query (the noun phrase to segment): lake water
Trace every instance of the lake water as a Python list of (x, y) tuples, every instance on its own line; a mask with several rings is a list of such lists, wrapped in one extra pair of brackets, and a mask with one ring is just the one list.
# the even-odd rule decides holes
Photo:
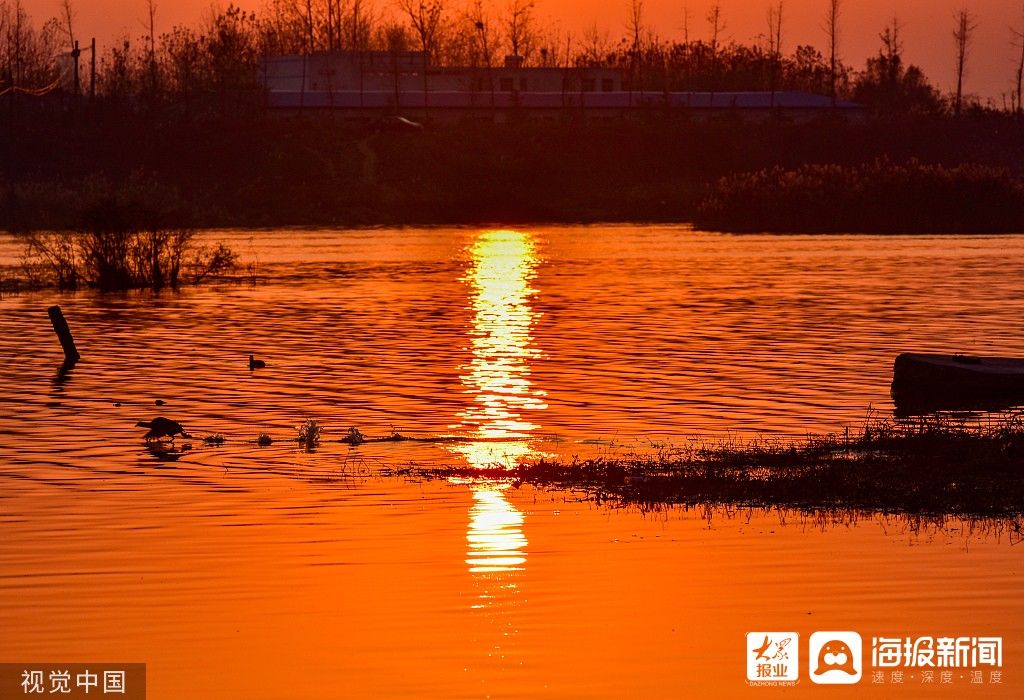
[[(888, 392), (893, 357), (907, 350), (1019, 355), (1024, 344), (1024, 237), (723, 236), (670, 227), (603, 226), (518, 229), (208, 232), (209, 241), (227, 241), (253, 270), (253, 278), (159, 295), (23, 294), (0, 298), (0, 662), (140, 661), (148, 664), (150, 697), (304, 698), (321, 697), (730, 697), (777, 692), (744, 684), (745, 633), (754, 630), (857, 630), (864, 636), (1003, 636), (1002, 682), (926, 684), (908, 674), (903, 684), (861, 682), (855, 693), (887, 697), (1019, 696), (1024, 679), (1024, 604), (1020, 597), (1024, 552), (1010, 523), (909, 520), (898, 516), (672, 509), (649, 512), (595, 505), (578, 494), (483, 480), (417, 481), (394, 473), (405, 464), (450, 463), (484, 466), (541, 456), (566, 458), (646, 452), (701, 437), (791, 435), (837, 430), (893, 408)], [(197, 436), (221, 433), (226, 443), (166, 453), (146, 449), (136, 420), (172, 416)], [(61, 353), (44, 310), (61, 303), (85, 360), (59, 375)], [(461, 436), (460, 442), (341, 444), (350, 426), (368, 435)], [(293, 441), (296, 424), (311, 416), (325, 428), (321, 448), (306, 452)], [(0, 239), (0, 270), (17, 264), (20, 249), (10, 237)], [(793, 695), (826, 693), (803, 676)], [(248, 371), (249, 352), (267, 361), (267, 369)], [(275, 438), (268, 448), (252, 442), (262, 432)]]

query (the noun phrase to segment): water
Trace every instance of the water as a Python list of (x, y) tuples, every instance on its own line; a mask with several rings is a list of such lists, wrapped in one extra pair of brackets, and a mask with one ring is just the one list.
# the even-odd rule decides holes
[[(1021, 558), (1013, 531), (998, 523), (918, 522), (882, 515), (817, 519), (776, 512), (635, 511), (595, 506), (574, 493), (540, 491), (495, 481), (413, 481), (394, 472), (409, 463), (495, 464), (541, 455), (572, 457), (648, 450), (699, 435), (791, 435), (834, 430), (892, 408), (888, 390), (893, 356), (905, 350), (1020, 355), (1024, 237), (730, 237), (667, 227), (566, 227), (509, 231), (466, 229), (351, 231), (210, 232), (209, 240), (228, 240), (259, 279), (162, 295), (22, 294), (0, 301), (0, 661), (146, 661), (152, 697), (377, 697), (732, 696), (755, 692), (743, 683), (743, 635), (751, 630), (855, 629), (864, 634), (1002, 635), (1006, 640), (1004, 682), (971, 691), (1017, 696), (1024, 624), (1019, 593)], [(228, 442), (168, 454), (146, 449), (135, 421), (163, 414), (199, 435), (222, 433)], [(60, 302), (86, 359), (60, 378), (60, 351), (44, 311)], [(462, 436), (468, 441), (379, 443), (352, 448), (337, 442), (351, 425), (368, 435)], [(882, 696), (957, 697), (966, 686), (932, 687), (907, 679), (905, 687), (863, 684), (858, 690)], [(324, 444), (309, 454), (293, 443), (294, 426), (308, 416), (325, 426)], [(0, 238), (0, 265), (17, 263), (18, 247)], [(266, 370), (248, 371), (249, 352), (267, 361)], [(263, 431), (276, 441), (263, 449), (252, 442)], [(804, 679), (796, 694), (821, 692)]]

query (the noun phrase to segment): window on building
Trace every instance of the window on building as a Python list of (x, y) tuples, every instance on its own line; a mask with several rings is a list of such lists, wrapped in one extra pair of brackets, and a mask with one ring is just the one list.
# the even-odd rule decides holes
[(502, 77), (499, 82), (499, 86), (501, 91), (506, 92), (512, 92), (514, 88), (513, 78), (509, 77)]
[(614, 82), (612, 78), (602, 78), (602, 92), (614, 92)]
[(591, 78), (582, 78), (582, 92), (591, 92), (595, 91), (596, 84), (595, 79)]

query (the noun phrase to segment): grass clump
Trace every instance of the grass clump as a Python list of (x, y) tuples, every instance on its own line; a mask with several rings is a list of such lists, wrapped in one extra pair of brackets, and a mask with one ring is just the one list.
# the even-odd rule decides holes
[(1005, 169), (966, 163), (949, 167), (912, 160), (900, 165), (883, 158), (854, 166), (810, 164), (792, 170), (779, 167), (728, 176), (719, 180), (699, 207), (694, 225), (704, 229), (742, 232), (951, 233), (1024, 232), (1024, 183)]
[(564, 461), (543, 459), (508, 467), (481, 470), (468, 467), (428, 468), (417, 471), (428, 476), (495, 477), (543, 486), (587, 490), (599, 500), (611, 499), (640, 504), (730, 505), (791, 508), (813, 511), (874, 511), (915, 514), (996, 517), (1024, 515), (1024, 425), (1019, 416), (982, 423), (970, 423), (943, 416), (907, 421), (871, 419), (857, 432), (810, 437), (802, 441), (769, 440), (709, 443), (698, 442), (646, 456)]
[(344, 438), (342, 438), (341, 442), (348, 444), (352, 446), (357, 446), (367, 441), (367, 437), (355, 427), (350, 427)]
[(297, 427), (297, 440), (301, 445), (307, 449), (314, 449), (319, 445), (322, 433), (322, 429), (315, 419), (311, 418), (307, 418), (304, 422)]

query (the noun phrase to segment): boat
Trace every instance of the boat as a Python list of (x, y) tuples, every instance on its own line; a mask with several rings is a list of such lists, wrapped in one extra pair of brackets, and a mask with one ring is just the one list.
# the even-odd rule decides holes
[(1024, 403), (1024, 359), (1003, 357), (953, 354), (902, 353), (896, 358), (893, 371), (892, 394), (900, 413), (922, 413), (948, 409), (989, 410), (1001, 410)]

